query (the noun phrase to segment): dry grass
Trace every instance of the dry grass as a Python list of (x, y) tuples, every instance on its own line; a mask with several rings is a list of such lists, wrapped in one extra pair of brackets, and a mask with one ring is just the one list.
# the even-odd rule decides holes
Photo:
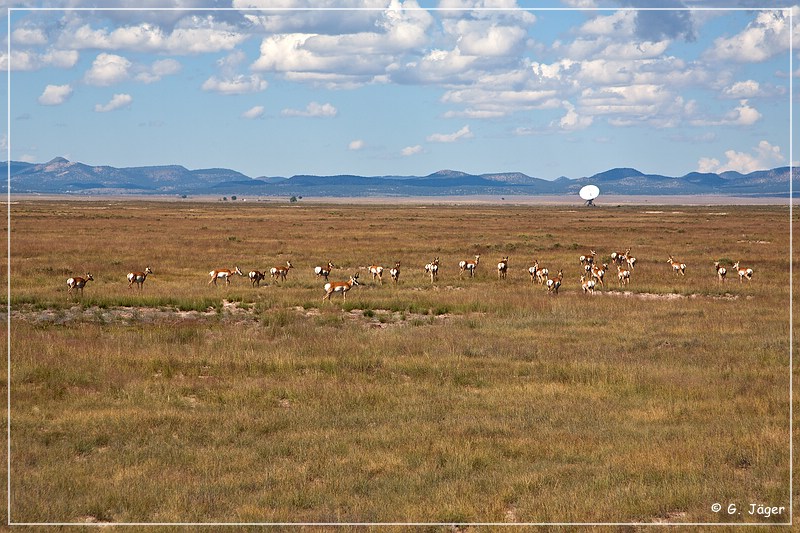
[[(569, 210), (562, 207), (422, 207), (105, 202), (25, 202), (12, 206), (12, 520), (46, 522), (658, 522), (786, 522), (787, 514), (768, 518), (710, 512), (712, 503), (788, 505), (788, 211), (773, 207), (716, 207), (666, 208), (662, 214), (635, 207)], [(593, 248), (603, 257), (628, 246), (639, 260), (624, 298), (613, 275), (600, 295), (580, 294), (578, 256)], [(206, 285), (212, 268), (268, 269), (289, 259), (295, 265), (286, 282), (254, 288), (238, 275), (230, 287)], [(340, 266), (331, 281), (359, 271), (363, 285), (322, 304), (322, 282), (311, 269), (330, 260)], [(562, 267), (566, 278), (558, 297), (529, 282), (527, 270), (534, 257), (553, 272)], [(755, 268), (754, 282), (717, 284), (712, 261), (722, 259)], [(65, 278), (90, 271), (94, 277), (83, 298), (67, 297)], [(481, 253), (476, 279), (459, 279), (457, 262)], [(127, 288), (126, 273), (152, 267), (142, 293)], [(438, 255), (441, 259), (440, 281), (431, 286), (421, 267)], [(376, 262), (387, 266), (383, 287), (359, 268)], [(494, 265), (501, 256), (510, 256), (509, 279), (498, 282)], [(667, 255), (689, 264), (686, 277), (674, 277)], [(392, 285), (387, 270), (401, 260), (401, 284)]]

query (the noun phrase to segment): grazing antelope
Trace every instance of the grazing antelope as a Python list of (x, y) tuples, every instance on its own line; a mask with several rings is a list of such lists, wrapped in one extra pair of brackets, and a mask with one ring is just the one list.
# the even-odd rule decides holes
[(464, 260), (460, 261), (459, 265), (460, 271), (460, 277), (465, 271), (469, 271), (470, 277), (474, 277), (475, 270), (479, 262), (480, 255), (476, 255), (474, 261), (470, 261)]
[(597, 255), (595, 251), (594, 250), (590, 250), (589, 254), (585, 255), (581, 255), (579, 259), (580, 260), (580, 264), (587, 264), (591, 265), (594, 261), (594, 257)]
[(72, 293), (73, 289), (79, 289), (81, 297), (83, 294), (83, 290), (87, 282), (95, 280), (90, 273), (86, 273), (86, 278), (80, 277), (72, 277), (68, 278), (66, 282), (68, 287), (68, 294)]
[(508, 260), (509, 260), (508, 256), (503, 257), (497, 265), (498, 275), (498, 279), (505, 279), (507, 274), (508, 264)]
[(612, 262), (621, 265), (624, 260), (625, 253), (621, 252), (612, 252), (611, 254), (611, 258)]
[(618, 273), (618, 278), (620, 286), (629, 284), (631, 273), (628, 269), (624, 269), (620, 266), (617, 267)]
[(594, 294), (595, 287), (597, 283), (592, 279), (587, 280), (585, 276), (581, 276), (580, 279), (583, 292), (585, 293), (590, 292), (588, 293)]
[(399, 280), (400, 270), (400, 263), (401, 262), (397, 261), (392, 269), (390, 269), (390, 274), (391, 278), (395, 285), (397, 284)]
[(329, 260), (326, 267), (318, 266), (314, 268), (315, 275), (323, 278), (327, 281), (330, 273), (333, 268), (336, 268), (334, 264)]
[(260, 282), (265, 279), (265, 273), (257, 270), (254, 270), (249, 272), (248, 276), (251, 281), (252, 287), (260, 286)]
[(535, 260), (533, 266), (529, 267), (528, 271), (531, 278), (531, 279), (532, 284), (537, 278), (539, 267), (538, 261)]
[(351, 275), (348, 282), (329, 282), (324, 285), (325, 294), (322, 301), (324, 302), (326, 299), (330, 300), (330, 296), (335, 292), (341, 292), (343, 295), (343, 300), (346, 300), (346, 292), (350, 290), (353, 285), (359, 285), (358, 280), (359, 274), (355, 273), (354, 275)]
[(290, 261), (287, 261), (285, 267), (283, 266), (274, 267), (270, 269), (270, 273), (273, 280), (277, 282), (279, 278), (284, 281), (285, 281), (288, 274), (289, 269), (294, 268)]
[(739, 275), (740, 283), (746, 278), (751, 281), (754, 272), (752, 268), (739, 268), (739, 261), (735, 262), (732, 268), (736, 269)]
[(608, 268), (608, 264), (604, 263), (599, 267), (593, 264), (591, 271), (591, 276), (595, 281), (600, 283), (600, 285), (604, 286), (604, 276), (605, 272)]
[(563, 278), (563, 273), (560, 269), (556, 278), (548, 279), (547, 278), (546, 285), (549, 294), (550, 293), (558, 294), (559, 286), (560, 288)]
[(715, 261), (714, 264), (718, 277), (719, 281), (724, 283), (727, 272), (726, 268), (721, 266), (719, 262)]
[(381, 285), (382, 285), (382, 274), (384, 269), (385, 268), (379, 265), (372, 265), (368, 267), (368, 268), (372, 276), (373, 282), (377, 277)]
[(673, 271), (676, 275), (680, 274), (685, 276), (686, 264), (674, 260), (673, 256), (669, 255), (668, 262), (672, 265)]
[(431, 279), (431, 284), (438, 278), (439, 260), (438, 255), (432, 262), (425, 265), (425, 270), (426, 274), (429, 274)]
[(217, 285), (217, 279), (225, 279), (226, 285), (230, 285), (230, 277), (235, 274), (243, 276), (243, 274), (237, 265), (233, 270), (225, 269), (218, 269), (212, 270), (209, 274), (211, 278), (208, 284), (212, 284)]
[(143, 272), (132, 272), (127, 275), (127, 278), (129, 282), (129, 290), (132, 286), (135, 282), (142, 291), (144, 281), (145, 281), (148, 274), (152, 274), (152, 271), (148, 265)]

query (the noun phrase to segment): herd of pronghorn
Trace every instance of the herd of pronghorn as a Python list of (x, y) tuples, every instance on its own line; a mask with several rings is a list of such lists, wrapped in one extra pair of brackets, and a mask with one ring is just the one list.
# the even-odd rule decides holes
[[(606, 263), (596, 263), (597, 254), (593, 249), (587, 254), (579, 256), (579, 260), (583, 270), (580, 280), (583, 293), (593, 293), (600, 286), (605, 286), (605, 277), (610, 265)], [(329, 282), (328, 277), (333, 269), (337, 267), (329, 260), (325, 266), (315, 266), (314, 274), (325, 279), (323, 302), (330, 299), (332, 294), (340, 292), (345, 300), (347, 292), (354, 286), (359, 286), (358, 272), (351, 275), (348, 281)], [(549, 293), (557, 294), (563, 280), (563, 270), (559, 270), (555, 276), (551, 277), (549, 269), (540, 266), (537, 259), (528, 269), (531, 282), (544, 286)], [(616, 266), (618, 283), (621, 287), (629, 284), (637, 259), (631, 255), (630, 248), (623, 252), (612, 252), (609, 260)], [(234, 275), (245, 276), (237, 265), (232, 269), (215, 269), (209, 272), (210, 279), (207, 283), (216, 285), (218, 280), (224, 280), (227, 286)], [(459, 262), (460, 278), (467, 274), (473, 278), (480, 261), (480, 255), (475, 255), (473, 260), (463, 260)], [(149, 266), (140, 272), (132, 272), (127, 275), (130, 289), (134, 284), (141, 290), (148, 275), (154, 273)], [(94, 279), (88, 272), (85, 277), (71, 277), (67, 280), (68, 294), (77, 289), (81, 295), (86, 284)], [(294, 268), (291, 261), (287, 261), (285, 266), (277, 266), (270, 269), (269, 274), (275, 283), (286, 280), (290, 269)], [(425, 275), (430, 277), (431, 284), (437, 282), (439, 271), (439, 256), (424, 266)], [(753, 268), (741, 268), (738, 261), (732, 265), (732, 269), (738, 273), (740, 284), (745, 279), (751, 281), (753, 274)], [(373, 282), (377, 279), (379, 283), (383, 284), (384, 267), (379, 265), (361, 267), (371, 273)], [(687, 265), (669, 255), (668, 262), (676, 275), (685, 275)], [(503, 280), (507, 277), (509, 257), (505, 256), (496, 264), (498, 279)], [(253, 287), (260, 286), (260, 282), (266, 278), (266, 273), (256, 270), (247, 273)], [(391, 279), (395, 285), (399, 282), (401, 262), (397, 261), (389, 271)], [(714, 265), (718, 281), (725, 282), (727, 269), (715, 260)]]

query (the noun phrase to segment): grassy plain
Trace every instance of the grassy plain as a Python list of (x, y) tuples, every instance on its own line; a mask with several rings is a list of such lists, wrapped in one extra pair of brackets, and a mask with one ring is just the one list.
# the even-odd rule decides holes
[[(11, 430), (11, 520), (15, 522), (766, 522), (789, 521), (789, 208), (762, 206), (569, 208), (564, 206), (360, 206), (313, 204), (23, 201), (12, 205)], [(625, 296), (612, 271), (599, 295), (580, 293), (578, 256), (594, 248), (602, 259), (629, 246), (638, 260)], [(237, 275), (229, 287), (206, 284), (213, 268), (269, 269), (288, 260), (294, 264), (286, 282), (255, 287)], [(322, 282), (312, 270), (330, 259), (337, 265), (332, 281), (358, 271), (363, 285), (322, 304)], [(527, 270), (535, 258), (552, 272), (563, 269), (565, 280), (558, 296), (529, 281)], [(752, 283), (740, 284), (732, 271), (726, 284), (717, 283), (712, 261), (737, 261), (756, 270)], [(93, 274), (82, 298), (67, 295), (66, 277)], [(459, 279), (457, 262), (482, 254), (475, 279)], [(127, 288), (126, 273), (152, 267), (142, 292)], [(435, 255), (441, 258), (440, 280), (433, 285), (421, 270)], [(750, 503), (788, 508), (769, 517), (749, 514)], [(361, 268), (374, 262), (387, 267), (382, 287)], [(670, 253), (688, 265), (686, 277), (676, 277), (666, 259)], [(510, 257), (509, 279), (498, 281), (494, 265), (505, 255)], [(387, 273), (396, 260), (401, 262), (400, 284), (393, 287)], [(740, 514), (727, 514), (728, 504), (736, 504)]]

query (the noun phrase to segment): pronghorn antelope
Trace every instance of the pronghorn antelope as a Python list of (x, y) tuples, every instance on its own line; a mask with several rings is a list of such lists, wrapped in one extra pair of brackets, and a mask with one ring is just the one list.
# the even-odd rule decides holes
[(674, 260), (673, 256), (669, 255), (668, 261), (671, 265), (675, 274), (678, 275), (678, 274), (685, 275), (686, 264)]
[(739, 261), (735, 262), (732, 268), (736, 269), (739, 275), (740, 283), (742, 282), (745, 277), (749, 281), (751, 281), (754, 272), (752, 268), (739, 268)]
[(589, 254), (585, 255), (581, 255), (579, 259), (581, 265), (582, 264), (591, 264), (594, 262), (594, 258), (597, 254), (594, 250), (590, 250)]
[(348, 282), (329, 282), (324, 285), (325, 294), (323, 298), (323, 303), (326, 299), (330, 300), (330, 296), (335, 292), (341, 292), (343, 295), (343, 300), (346, 300), (346, 292), (350, 290), (353, 285), (359, 285), (358, 280), (359, 274), (357, 273), (351, 275)]
[(546, 284), (547, 289), (549, 293), (558, 294), (559, 286), (560, 288), (563, 278), (563, 274), (562, 270), (558, 270), (558, 274), (555, 278), (551, 278), (547, 279)]
[(628, 269), (624, 269), (620, 266), (617, 267), (618, 273), (618, 278), (620, 286), (629, 284), (631, 273)]
[(314, 268), (315, 275), (323, 278), (327, 281), (329, 275), (331, 271), (336, 266), (329, 260), (326, 267), (318, 266)]
[(537, 280), (540, 285), (544, 284), (547, 280), (549, 275), (549, 270), (546, 268), (542, 268), (537, 270), (535, 275)]
[(425, 270), (426, 274), (429, 274), (431, 279), (431, 284), (438, 278), (439, 260), (438, 255), (433, 261), (425, 265)]
[(273, 280), (277, 282), (279, 278), (284, 281), (285, 281), (288, 274), (289, 269), (294, 268), (290, 261), (287, 261), (285, 267), (283, 266), (274, 267), (270, 269), (270, 273)]
[(83, 295), (83, 290), (87, 282), (94, 280), (93, 276), (89, 273), (87, 273), (85, 278), (81, 277), (72, 277), (68, 278), (66, 282), (68, 287), (68, 294), (72, 292), (74, 288), (75, 289), (79, 289), (81, 296)]
[(265, 273), (257, 270), (254, 270), (249, 272), (248, 276), (251, 281), (252, 287), (260, 286), (260, 282), (265, 279)]
[(148, 265), (143, 272), (132, 272), (127, 275), (127, 278), (129, 282), (129, 290), (135, 282), (141, 290), (148, 274), (152, 274), (152, 271)]
[(508, 260), (509, 260), (508, 256), (503, 257), (497, 265), (498, 275), (498, 279), (505, 279), (507, 274), (508, 266)]
[(599, 267), (593, 265), (591, 269), (591, 276), (595, 281), (600, 283), (600, 285), (604, 286), (604, 276), (605, 272), (608, 268), (608, 264), (604, 263)]
[(372, 265), (368, 267), (372, 277), (373, 282), (377, 278), (382, 286), (382, 275), (384, 267), (377, 265)]
[(395, 285), (397, 284), (399, 280), (400, 270), (400, 263), (401, 262), (397, 261), (392, 269), (390, 269), (390, 274), (391, 278)]
[(580, 276), (580, 280), (583, 292), (585, 293), (590, 292), (588, 293), (594, 294), (595, 287), (597, 283), (592, 279), (587, 280), (585, 276)]
[(719, 281), (724, 283), (727, 272), (726, 268), (721, 266), (719, 262), (715, 261), (714, 263), (715, 269), (717, 273), (718, 279)]
[(537, 278), (539, 267), (538, 261), (535, 260), (533, 266), (529, 267), (528, 271), (531, 278), (531, 279), (532, 284)]
[(636, 258), (631, 256), (630, 255), (630, 248), (628, 248), (623, 256), (623, 259), (627, 264), (630, 270), (633, 270), (636, 262)]
[(226, 285), (230, 285), (230, 277), (235, 274), (242, 276), (244, 275), (241, 271), (237, 265), (233, 270), (225, 269), (218, 269), (212, 270), (209, 274), (211, 278), (208, 284), (212, 284), (212, 283), (216, 286), (218, 279), (225, 279)]
[(476, 255), (474, 261), (470, 261), (464, 260), (460, 261), (459, 265), (460, 271), (460, 277), (465, 271), (469, 271), (470, 277), (474, 277), (475, 270), (479, 262), (480, 255)]

